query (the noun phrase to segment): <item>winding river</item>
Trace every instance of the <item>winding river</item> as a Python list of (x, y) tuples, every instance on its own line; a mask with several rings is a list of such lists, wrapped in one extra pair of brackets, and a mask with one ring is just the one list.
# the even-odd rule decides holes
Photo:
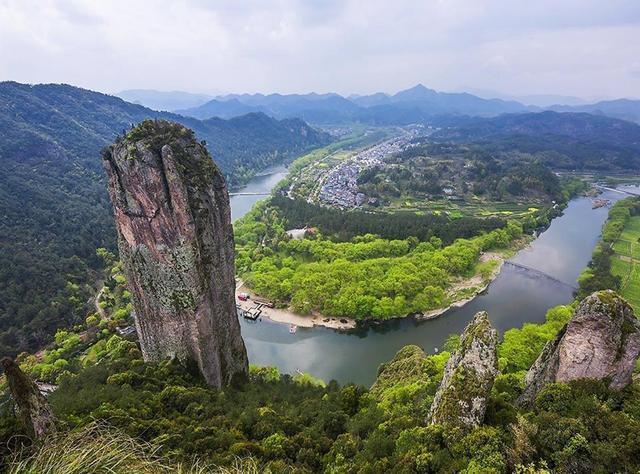
[[(378, 365), (391, 359), (400, 348), (408, 344), (418, 345), (428, 353), (434, 353), (451, 333), (460, 333), (476, 312), (483, 310), (488, 312), (493, 325), (501, 332), (528, 322), (542, 322), (548, 308), (573, 300), (573, 288), (580, 273), (590, 260), (591, 253), (600, 236), (600, 231), (608, 212), (607, 208), (592, 209), (591, 199), (581, 197), (572, 200), (562, 215), (527, 248), (519, 252), (511, 262), (538, 270), (552, 278), (507, 263), (485, 292), (463, 307), (451, 309), (437, 319), (419, 322), (410, 318), (393, 321), (346, 334), (323, 328), (299, 328), (295, 334), (290, 334), (287, 325), (264, 321), (250, 322), (241, 319), (242, 332), (252, 364), (277, 366), (282, 372), (293, 373), (299, 370), (327, 380), (335, 379), (341, 383), (353, 382), (369, 386), (375, 379)], [(269, 174), (256, 177), (242, 192), (261, 192), (274, 185), (287, 174), (285, 168), (272, 168)], [(232, 214), (236, 219), (247, 212), (260, 197), (252, 195), (231, 197)], [(615, 201), (625, 196), (608, 190), (601, 197)]]

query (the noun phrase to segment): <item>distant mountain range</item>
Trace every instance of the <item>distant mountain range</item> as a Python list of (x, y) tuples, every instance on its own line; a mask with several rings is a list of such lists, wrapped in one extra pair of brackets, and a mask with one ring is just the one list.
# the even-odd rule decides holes
[(601, 115), (640, 123), (640, 100), (622, 99), (603, 101), (593, 104), (579, 105), (574, 106), (562, 105), (556, 105), (549, 108), (552, 110), (562, 112), (584, 112), (597, 115)]
[(172, 111), (181, 109), (197, 107), (213, 99), (214, 95), (201, 94), (179, 91), (160, 91), (148, 89), (132, 89), (119, 92), (114, 95), (132, 103), (142, 105), (149, 108), (160, 111)]
[(328, 142), (329, 136), (310, 127), (300, 119), (278, 120), (258, 112), (228, 120), (217, 118), (202, 121), (169, 113), (159, 112), (110, 96), (66, 85), (28, 85), (4, 81), (0, 86), (0, 354), (7, 354), (37, 346), (60, 325), (69, 325), (74, 317), (85, 316), (83, 304), (89, 297), (81, 292), (78, 297), (80, 309), (70, 308), (68, 294), (77, 284), (81, 289), (91, 273), (88, 268), (98, 265), (95, 249), (102, 246), (114, 249), (115, 235), (100, 156), (100, 150), (130, 126), (147, 118), (159, 118), (176, 121), (194, 130), (200, 140), (205, 140), (212, 155), (232, 183), (237, 183), (269, 165)]
[[(377, 93), (369, 95), (344, 97), (334, 93), (322, 94), (235, 94), (220, 96), (198, 106), (176, 110), (176, 113), (201, 119), (216, 117), (228, 118), (252, 112), (261, 112), (277, 118), (299, 117), (311, 123), (324, 124), (351, 122), (359, 122), (371, 124), (405, 124), (433, 120), (443, 116), (493, 117), (506, 113), (520, 113), (547, 110), (600, 114), (625, 120), (640, 122), (640, 101), (625, 99), (587, 104), (581, 104), (581, 99), (561, 96), (529, 96), (525, 99), (529, 105), (513, 100), (483, 98), (469, 93), (452, 93), (438, 92), (420, 84), (412, 88), (393, 94)], [(535, 104), (550, 104), (553, 99), (566, 100), (568, 105), (539, 106)]]
[(350, 121), (378, 124), (403, 124), (423, 121), (435, 116), (450, 115), (496, 116), (503, 113), (528, 111), (528, 107), (516, 102), (497, 99), (485, 99), (466, 93), (443, 93), (418, 85), (412, 88), (390, 95), (380, 93), (369, 95), (346, 98), (334, 93), (326, 94), (293, 94), (289, 95), (275, 94), (246, 94), (221, 96), (200, 106), (176, 111), (177, 113), (202, 119), (216, 116), (227, 118), (250, 112), (261, 112), (279, 118), (283, 118), (296, 116), (313, 123), (332, 123)]

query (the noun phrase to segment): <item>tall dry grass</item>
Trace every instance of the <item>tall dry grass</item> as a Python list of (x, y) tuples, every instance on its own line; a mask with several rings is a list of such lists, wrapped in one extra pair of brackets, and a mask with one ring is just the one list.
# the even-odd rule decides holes
[(160, 474), (168, 473), (187, 474), (256, 474), (260, 471), (257, 463), (252, 458), (238, 459), (232, 468), (214, 466), (197, 460), (190, 464), (174, 463), (159, 455), (157, 447), (129, 436), (121, 432), (100, 424), (91, 424), (80, 430), (59, 434), (49, 440), (33, 452), (22, 451), (16, 454), (9, 464), (8, 474)]

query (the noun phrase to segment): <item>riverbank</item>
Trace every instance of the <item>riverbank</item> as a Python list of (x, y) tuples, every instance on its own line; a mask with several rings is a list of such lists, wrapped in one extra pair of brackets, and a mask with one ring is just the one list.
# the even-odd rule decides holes
[[(448, 297), (456, 290), (470, 295), (454, 301), (446, 307), (436, 309), (428, 311), (415, 315), (416, 319), (420, 321), (438, 318), (448, 311), (454, 308), (461, 308), (475, 299), (479, 295), (484, 292), (498, 275), (506, 259), (500, 256), (494, 257), (492, 256), (488, 257), (484, 262), (493, 261), (498, 261), (489, 278), (483, 279), (477, 275), (471, 278), (455, 283), (448, 292)], [(487, 254), (482, 254), (481, 262), (484, 256)]]
[[(526, 236), (514, 242), (507, 250), (483, 252), (478, 260), (478, 266), (492, 266), (491, 271), (488, 275), (478, 271), (471, 277), (455, 279), (447, 289), (447, 296), (451, 303), (446, 306), (421, 313), (402, 316), (393, 319), (402, 319), (412, 316), (417, 320), (428, 320), (437, 318), (453, 308), (460, 308), (469, 303), (486, 290), (491, 283), (497, 278), (505, 261), (519, 251), (523, 249), (531, 243), (532, 237)], [(356, 328), (358, 324), (356, 320), (350, 318), (326, 316), (315, 311), (310, 315), (302, 315), (294, 312), (288, 308), (271, 308), (262, 304), (260, 308), (260, 318), (264, 318), (272, 322), (310, 328), (318, 326), (340, 331), (348, 331)], [(236, 300), (239, 307), (244, 311), (255, 310), (257, 300), (264, 299), (257, 295), (240, 280), (236, 289)], [(363, 323), (376, 323), (381, 321), (373, 319), (365, 319)], [(245, 301), (238, 298), (242, 294), (246, 294), (250, 297)]]
[[(264, 318), (272, 322), (310, 328), (320, 326), (339, 331), (351, 330), (356, 328), (357, 324), (354, 319), (346, 318), (338, 318), (325, 316), (315, 312), (310, 315), (305, 315), (297, 314), (289, 309), (273, 308), (263, 305), (260, 307), (260, 318)], [(261, 298), (253, 292), (240, 280), (236, 288), (236, 304), (244, 311), (249, 311), (255, 308), (256, 304), (256, 299), (260, 300)], [(239, 300), (238, 296), (243, 293), (250, 295), (246, 301)]]
[(524, 250), (533, 240), (533, 236), (526, 236), (513, 243), (510, 248), (501, 252), (485, 252), (481, 254), (479, 264), (486, 264), (490, 262), (496, 262), (489, 276), (484, 277), (477, 272), (473, 277), (459, 280), (453, 283), (447, 291), (447, 295), (453, 300), (448, 306), (442, 308), (438, 308), (415, 315), (416, 320), (423, 321), (435, 319), (441, 316), (450, 310), (456, 308), (461, 308), (471, 302), (478, 296), (486, 291), (489, 286), (499, 275), (506, 260), (521, 250)]

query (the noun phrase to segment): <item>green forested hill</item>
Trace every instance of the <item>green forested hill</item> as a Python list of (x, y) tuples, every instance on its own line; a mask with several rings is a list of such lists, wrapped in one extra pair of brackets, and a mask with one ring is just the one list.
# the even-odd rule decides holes
[(211, 153), (228, 177), (231, 184), (238, 183), (265, 166), (314, 146), (328, 142), (328, 137), (296, 119), (279, 121), (260, 114), (252, 114), (228, 120), (212, 119), (203, 121), (155, 111), (106, 95), (65, 85), (26, 85), (13, 82), (0, 83), (0, 355), (38, 346), (57, 328), (83, 316), (88, 298), (93, 291), (85, 286), (94, 262), (96, 246), (113, 247), (115, 233), (100, 160), (100, 150), (131, 125), (149, 117), (178, 121), (195, 130), (199, 139), (205, 140)]
[(538, 154), (546, 164), (556, 169), (613, 170), (640, 170), (640, 125), (630, 122), (609, 117), (592, 115), (585, 113), (561, 113), (548, 111), (540, 113), (508, 114), (486, 119), (465, 118), (457, 120), (452, 119), (447, 127), (435, 133), (432, 138), (445, 142), (451, 141), (476, 144), (482, 147), (485, 151), (494, 152), (518, 150), (525, 153)]

